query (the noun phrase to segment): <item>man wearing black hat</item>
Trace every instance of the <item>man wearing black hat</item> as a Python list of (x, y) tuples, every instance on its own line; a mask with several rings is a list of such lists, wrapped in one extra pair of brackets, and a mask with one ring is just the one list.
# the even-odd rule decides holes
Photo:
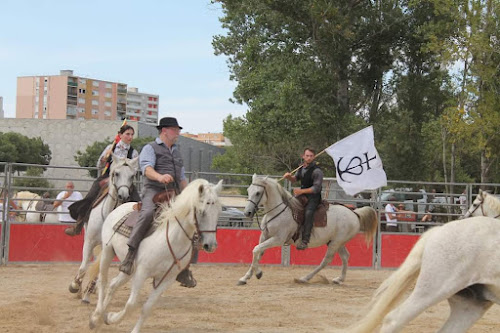
[[(142, 205), (137, 223), (133, 228), (128, 243), (129, 249), (126, 257), (121, 264), (119, 270), (129, 275), (131, 274), (132, 269), (137, 250), (152, 222), (154, 213), (156, 207), (153, 198), (156, 194), (166, 190), (173, 193), (178, 194), (186, 187), (187, 183), (183, 161), (176, 143), (180, 134), (181, 127), (179, 125), (176, 118), (170, 117), (165, 117), (160, 120), (158, 127), (159, 132), (159, 136), (152, 142), (144, 146), (140, 154), (140, 167), (144, 177), (144, 186), (142, 196)], [(194, 287), (196, 282), (187, 268), (178, 275), (177, 279), (183, 286), (190, 287)]]

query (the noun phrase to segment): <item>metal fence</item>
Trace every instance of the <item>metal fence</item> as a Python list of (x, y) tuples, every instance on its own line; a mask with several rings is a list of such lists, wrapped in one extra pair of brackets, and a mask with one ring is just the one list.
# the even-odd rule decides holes
[[(388, 181), (388, 186), (372, 191), (365, 191), (353, 197), (346, 194), (337, 184), (335, 178), (325, 178), (323, 184), (323, 198), (331, 202), (340, 203), (353, 208), (369, 205), (377, 210), (380, 223), (378, 229), (377, 238), (374, 243), (374, 267), (377, 267), (381, 250), (381, 235), (386, 233), (385, 206), (391, 201), (397, 208), (397, 234), (418, 234), (433, 226), (442, 224), (460, 217), (467, 209), (481, 188), (496, 194), (500, 192), (500, 184), (454, 183), (405, 181)], [(30, 191), (41, 195), (45, 192), (50, 192), (50, 198), (40, 198), (35, 201), (53, 201), (59, 192), (65, 190), (65, 182), (72, 181), (75, 185), (75, 191), (80, 191), (84, 196), (94, 180), (87, 171), (94, 169), (69, 166), (47, 166), (0, 162), (1, 197), (1, 250), (0, 254), (3, 259), (8, 245), (9, 224), (22, 222), (27, 211), (22, 209), (12, 209), (7, 203), (12, 201), (13, 194), (20, 191)], [(242, 212), (246, 204), (246, 189), (251, 183), (252, 175), (246, 174), (203, 172), (191, 172), (186, 174), (190, 181), (201, 177), (213, 183), (223, 180), (223, 192), (221, 197), (225, 210), (219, 220), (219, 226), (227, 228), (259, 229), (257, 219), (250, 219), (244, 216)], [(44, 175), (48, 169), (65, 169), (65, 176), (70, 169), (76, 177), (48, 177)], [(135, 181), (139, 191), (142, 187), (142, 177), (138, 174)], [(293, 185), (286, 180), (283, 185), (287, 190), (291, 190)], [(396, 201), (388, 200), (391, 196), (395, 197)], [(17, 171), (28, 168), (32, 171)], [(275, 178), (280, 178), (280, 176), (269, 176)], [(49, 172), (53, 175), (58, 172)]]

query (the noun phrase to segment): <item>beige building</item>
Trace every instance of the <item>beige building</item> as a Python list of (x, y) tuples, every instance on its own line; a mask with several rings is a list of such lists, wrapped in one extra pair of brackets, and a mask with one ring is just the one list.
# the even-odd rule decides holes
[[(156, 108), (150, 108), (156, 110), (156, 115), (151, 112), (150, 117), (146, 117), (148, 110), (144, 110), (139, 113), (133, 107), (133, 119), (127, 109), (128, 101), (127, 84), (99, 80), (75, 76), (72, 70), (61, 70), (60, 75), (46, 76), (36, 76), (18, 77), (17, 82), (16, 111), (16, 118), (55, 119), (84, 119), (107, 120), (120, 120), (126, 117), (132, 120), (150, 123), (155, 116), (154, 123), (158, 120), (158, 95), (142, 94), (152, 98), (156, 98)], [(131, 96), (135, 99), (135, 94)]]
[(187, 133), (182, 133), (183, 136), (191, 138), (200, 142), (203, 142), (218, 147), (231, 146), (229, 139), (225, 138), (222, 133), (205, 133), (193, 134), (186, 132)]

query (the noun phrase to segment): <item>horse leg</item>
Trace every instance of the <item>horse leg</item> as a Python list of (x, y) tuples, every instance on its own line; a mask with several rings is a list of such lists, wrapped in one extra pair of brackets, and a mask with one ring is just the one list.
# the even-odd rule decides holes
[(157, 288), (152, 290), (147, 300), (144, 304), (142, 308), (141, 314), (137, 322), (132, 331), (132, 333), (139, 333), (141, 328), (145, 321), (151, 313), (152, 308), (158, 299), (167, 288), (169, 286), (175, 281), (173, 274), (171, 279), (167, 279), (160, 284)]
[(112, 296), (109, 291), (106, 291), (108, 277), (108, 273), (110, 265), (115, 255), (115, 251), (113, 250), (112, 246), (105, 246), (102, 251), (100, 255), (100, 264), (99, 275), (97, 281), (97, 286), (99, 291), (98, 295), (98, 299), (97, 303), (96, 308), (90, 319), (89, 324), (90, 329), (95, 328), (101, 321), (103, 313), (106, 309)]
[(274, 247), (284, 244), (284, 240), (274, 236), (266, 240), (263, 234), (261, 234), (260, 239), (258, 245), (254, 247), (253, 252), (253, 258), (252, 263), (249, 269), (245, 275), (238, 281), (237, 285), (245, 285), (252, 276), (255, 271), (257, 278), (262, 278), (262, 272), (259, 266), (259, 262), (265, 250)]
[[(295, 280), (296, 282), (301, 283), (306, 283), (333, 260), (333, 258), (339, 246), (332, 241), (328, 246), (325, 256), (319, 266), (315, 268), (312, 272), (305, 276)], [(344, 264), (343, 256), (347, 256), (348, 260), (349, 254), (343, 245), (339, 251), (339, 255), (342, 251), (341, 257)], [(339, 282), (342, 282), (345, 277), (345, 273), (341, 278), (336, 279), (343, 279)]]
[(484, 314), (494, 303), (487, 301), (482, 301), (457, 295), (455, 295), (448, 299), (450, 307), (450, 315), (448, 319), (438, 332), (439, 333), (457, 333), (466, 332), (477, 320), (481, 318)]
[(334, 279), (331, 281), (335, 284), (340, 284), (345, 281), (348, 265), (348, 261), (350, 257), (350, 255), (344, 244), (338, 251), (338, 253), (341, 259), (342, 263), (341, 276)]
[[(104, 319), (105, 323), (109, 325), (119, 323), (128, 312), (134, 310), (137, 304), (137, 300), (140, 291), (145, 281), (148, 277), (143, 270), (136, 269), (138, 270), (135, 272), (130, 295), (124, 307), (121, 311), (117, 312), (111, 312), (104, 315)], [(125, 282), (127, 281), (122, 278), (127, 278), (127, 280), (131, 277), (121, 271), (117, 278), (121, 278), (123, 280), (117, 280), (115, 289)], [(111, 285), (110, 290), (111, 292)]]
[(92, 254), (92, 250), (96, 244), (95, 245), (95, 241), (91, 240), (90, 234), (85, 234), (85, 239), (82, 252), (82, 261), (77, 274), (74, 279), (71, 283), (68, 290), (72, 293), (76, 293), (80, 291), (82, 282), (87, 270)]
[(87, 272), (89, 278), (89, 282), (86, 288), (83, 292), (82, 303), (89, 304), (90, 302), (90, 294), (94, 293), (96, 292), (97, 282), (98, 275), (101, 258), (100, 251), (101, 253), (101, 246), (99, 245), (94, 248), (93, 253), (95, 260), (90, 267)]

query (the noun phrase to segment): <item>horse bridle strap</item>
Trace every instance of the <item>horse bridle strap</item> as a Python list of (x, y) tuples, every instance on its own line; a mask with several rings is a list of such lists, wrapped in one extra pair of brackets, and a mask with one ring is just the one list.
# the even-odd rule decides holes
[(180, 262), (191, 250), (192, 252), (192, 237), (190, 237), (182, 226), (179, 220), (178, 220), (176, 216), (175, 219), (178, 223), (184, 233), (191, 242), (191, 244), (187, 251), (181, 256), (182, 257), (177, 258), (174, 252), (168, 236), (169, 224), (169, 220), (167, 220), (166, 232), (166, 236), (167, 244), (173, 259), (175, 260), (173, 262), (157, 284), (155, 279), (153, 279), (153, 288), (156, 289), (163, 281), (175, 265), (177, 265), (180, 271), (181, 270), (182, 272), (182, 268)]

